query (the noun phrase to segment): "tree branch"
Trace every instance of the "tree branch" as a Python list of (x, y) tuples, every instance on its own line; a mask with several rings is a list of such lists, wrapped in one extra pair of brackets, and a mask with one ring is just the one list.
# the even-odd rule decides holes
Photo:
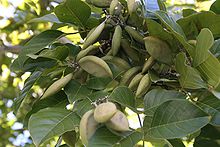
[(18, 54), (21, 50), (21, 46), (17, 45), (13, 46), (0, 46), (0, 52), (10, 52), (16, 54)]

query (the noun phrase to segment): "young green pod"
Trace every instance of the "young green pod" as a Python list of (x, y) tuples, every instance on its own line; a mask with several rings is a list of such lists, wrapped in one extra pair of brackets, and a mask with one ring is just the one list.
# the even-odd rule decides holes
[(138, 74), (135, 76), (134, 77), (131, 81), (128, 87), (129, 89), (133, 90), (133, 91), (137, 89), (138, 85), (140, 82), (143, 76), (140, 72), (139, 74)]
[(91, 110), (87, 112), (82, 116), (80, 123), (80, 128), (79, 128), (81, 139), (84, 145), (85, 143), (86, 147), (88, 145), (88, 141), (92, 136), (95, 132), (99, 123), (95, 121), (93, 114), (94, 114), (94, 110)]
[(150, 76), (147, 74), (143, 76), (138, 86), (136, 93), (135, 92), (136, 97), (140, 97), (144, 95), (149, 89), (151, 85), (151, 83)]
[(120, 112), (122, 111), (117, 110), (117, 111), (111, 119), (107, 122), (106, 121), (106, 125), (107, 127), (112, 129), (116, 131), (129, 131), (129, 123), (127, 118), (124, 113)]
[(119, 1), (117, 0), (112, 0), (111, 4), (110, 5), (109, 11), (110, 15), (114, 15), (115, 10), (119, 3)]
[(112, 40), (112, 44), (111, 45), (113, 56), (115, 56), (117, 54), (120, 47), (121, 40), (122, 34), (122, 30), (120, 26), (121, 25), (117, 25), (114, 32)]
[(105, 24), (105, 22), (103, 22), (97, 27), (96, 28), (91, 34), (91, 35), (88, 36), (88, 39), (87, 37), (83, 45), (82, 49), (85, 49), (89, 46), (93, 44), (100, 35), (102, 32), (104, 28)]
[(120, 84), (123, 85), (128, 85), (132, 79), (141, 69), (141, 67), (139, 66), (135, 66), (137, 67), (132, 67), (132, 68), (125, 72), (121, 79)]
[(58, 92), (64, 87), (65, 87), (68, 82), (72, 79), (73, 75), (73, 73), (71, 73), (62, 78), (56, 81), (50, 86), (49, 87), (45, 92), (41, 98), (42, 99), (50, 96)]
[(81, 58), (78, 63), (79, 63), (80, 67), (84, 70), (90, 74), (91, 74), (97, 77), (113, 77), (112, 71), (111, 70), (106, 62), (102, 59), (98, 57), (94, 56), (88, 56)]
[(113, 116), (117, 111), (116, 105), (114, 103), (110, 102), (106, 102), (106, 103), (99, 104), (95, 109), (94, 113), (94, 117), (97, 122), (102, 123), (106, 122), (112, 118)]
[(78, 61), (83, 57), (85, 56), (92, 51), (96, 50), (100, 47), (99, 46), (91, 45), (89, 47), (85, 49), (80, 51), (78, 54), (76, 58), (76, 61)]
[(142, 69), (142, 74), (146, 72), (154, 65), (155, 61), (153, 57), (152, 56), (150, 57), (146, 60)]
[(143, 41), (144, 36), (135, 30), (133, 27), (129, 26), (125, 26), (125, 29), (127, 32), (133, 39), (142, 44), (144, 44), (144, 39)]

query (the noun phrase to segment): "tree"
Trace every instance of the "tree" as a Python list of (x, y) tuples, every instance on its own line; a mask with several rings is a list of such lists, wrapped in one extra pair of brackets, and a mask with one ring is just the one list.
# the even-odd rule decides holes
[[(55, 137), (59, 137), (57, 145), (60, 145), (63, 139), (68, 146), (85, 145), (94, 147), (99, 146), (133, 146), (141, 142), (147, 141), (158, 146), (169, 146), (177, 147), (184, 146), (183, 140), (189, 142), (195, 138), (194, 145), (201, 147), (209, 145), (215, 147), (219, 146), (219, 98), (220, 65), (219, 60), (220, 40), (219, 18), (218, 1), (213, 4), (210, 11), (197, 12), (190, 9), (183, 10), (183, 17), (175, 21), (168, 13), (163, 3), (158, 1), (160, 10), (151, 12), (145, 9), (143, 2), (116, 0), (107, 0), (103, 1), (91, 0), (84, 1), (78, 0), (66, 0), (54, 8), (53, 12), (32, 20), (32, 22), (48, 21), (54, 23), (53, 27), (37, 35), (25, 44), (12, 64), (10, 69), (19, 74), (26, 72), (31, 73), (19, 95), (14, 102), (14, 112), (19, 118), (24, 120), (24, 124), (28, 129), (35, 145), (39, 146)], [(140, 129), (128, 128), (128, 121), (126, 116), (129, 116), (128, 110), (133, 111), (140, 124)], [(73, 34), (78, 34), (84, 41), (72, 42), (67, 38)], [(64, 26), (73, 27), (76, 31), (60, 31), (59, 28)], [(43, 89), (42, 93), (36, 91), (37, 95), (33, 95), (33, 90), (39, 91)]]

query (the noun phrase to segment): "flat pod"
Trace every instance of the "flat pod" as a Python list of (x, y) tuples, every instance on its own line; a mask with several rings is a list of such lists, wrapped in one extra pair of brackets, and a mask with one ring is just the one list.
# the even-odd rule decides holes
[(73, 75), (73, 73), (71, 73), (62, 78), (54, 82), (45, 92), (41, 98), (42, 99), (50, 96), (58, 92), (64, 87), (65, 87), (66, 84), (72, 79)]
[(117, 112), (115, 114), (106, 124), (107, 127), (112, 129), (116, 131), (129, 131), (129, 123), (127, 118), (124, 113), (120, 112), (122, 111), (117, 110)]
[(115, 28), (114, 35), (113, 33), (112, 43), (111, 48), (112, 46), (112, 53), (114, 57), (118, 52), (120, 47), (120, 46), (122, 34), (122, 30), (120, 26), (121, 25), (117, 25)]
[(127, 31), (129, 35), (131, 35), (134, 39), (135, 40), (138, 42), (142, 44), (144, 44), (144, 39), (143, 41), (144, 37), (144, 36), (134, 29), (133, 27), (129, 26), (125, 26), (125, 30)]
[(144, 38), (145, 43), (145, 47), (148, 53), (155, 59), (163, 63), (170, 64), (172, 63), (172, 53), (170, 49), (168, 44), (164, 41), (158, 38), (150, 36)]
[(146, 60), (142, 69), (142, 73), (145, 73), (146, 72), (154, 65), (155, 61), (153, 57), (152, 56), (150, 57)]
[(105, 56), (103, 57), (102, 58), (102, 59), (109, 63), (111, 63), (121, 68), (122, 69), (126, 70), (130, 69), (130, 67), (129, 63), (128, 63), (124, 60), (121, 58), (113, 56)]
[(137, 67), (132, 67), (132, 68), (125, 72), (121, 79), (120, 84), (123, 85), (128, 85), (132, 79), (141, 69), (141, 67), (139, 66), (135, 66)]
[(80, 124), (80, 134), (82, 142), (86, 145), (88, 145), (88, 141), (92, 136), (95, 132), (99, 124), (99, 123), (95, 121), (93, 114), (94, 114), (94, 110), (89, 110), (89, 111), (85, 113), (81, 119)]
[(143, 76), (139, 84), (135, 95), (137, 96), (135, 97), (140, 97), (144, 95), (142, 94), (145, 94), (149, 89), (151, 85), (151, 82), (149, 74), (147, 74)]
[(91, 74), (97, 77), (113, 77), (113, 75), (107, 63), (103, 60), (102, 59), (95, 56), (87, 56), (82, 58), (81, 58), (78, 63), (79, 63), (80, 67), (84, 70), (90, 74)]
[(97, 122), (102, 123), (106, 122), (112, 118), (113, 116), (117, 111), (116, 105), (114, 103), (110, 102), (106, 102), (106, 103), (99, 104), (95, 109), (94, 113), (94, 117)]
[(132, 90), (137, 90), (135, 89), (139, 86), (138, 85), (140, 82), (143, 76), (140, 72), (139, 74), (138, 74), (135, 76), (134, 77), (131, 81), (128, 87), (128, 88)]
[(79, 61), (80, 59), (88, 54), (93, 51), (98, 49), (99, 47), (100, 46), (91, 45), (85, 49), (80, 51), (78, 54), (76, 58), (76, 61)]
[(91, 45), (95, 42), (102, 32), (105, 26), (105, 22), (102, 22), (100, 25), (95, 28), (93, 32), (91, 32), (90, 36), (89, 34), (85, 41), (83, 45), (82, 49), (86, 49), (87, 47)]

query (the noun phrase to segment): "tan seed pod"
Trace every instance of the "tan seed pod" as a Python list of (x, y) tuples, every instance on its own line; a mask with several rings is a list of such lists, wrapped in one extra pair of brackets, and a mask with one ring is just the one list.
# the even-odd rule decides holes
[(144, 44), (144, 39), (143, 41), (144, 36), (135, 30), (133, 27), (129, 26), (125, 26), (125, 29), (132, 38), (138, 42), (142, 44)]
[(99, 124), (100, 123), (96, 122), (93, 115), (94, 115), (94, 110), (90, 110), (84, 114), (81, 119), (80, 124), (80, 129), (79, 127), (81, 139), (84, 145), (85, 143), (86, 147), (88, 145), (88, 141), (92, 136), (95, 132)]
[(89, 47), (85, 49), (80, 51), (78, 54), (76, 58), (76, 61), (78, 61), (83, 57), (85, 56), (92, 51), (96, 50), (100, 47), (99, 46), (91, 45)]
[(116, 113), (117, 109), (115, 104), (111, 102), (108, 102), (100, 104), (95, 108), (94, 114), (94, 117), (97, 122), (102, 123), (106, 122), (112, 118), (115, 113)]
[(109, 13), (110, 15), (114, 15), (115, 10), (119, 3), (119, 1), (117, 0), (112, 0), (111, 5), (110, 3)]
[(121, 40), (122, 34), (122, 30), (120, 26), (121, 25), (117, 25), (114, 32), (112, 40), (112, 44), (111, 45), (113, 56), (115, 56), (117, 54), (120, 47)]
[(152, 56), (150, 57), (146, 60), (142, 69), (142, 74), (146, 72), (154, 65), (155, 61), (153, 57)]
[(117, 110), (117, 111), (111, 119), (107, 122), (106, 121), (106, 125), (107, 127), (112, 129), (116, 131), (127, 131), (131, 130), (129, 128), (129, 123), (127, 118), (124, 113), (120, 112), (122, 111)]
[(127, 0), (127, 3), (128, 11), (130, 15), (136, 11), (138, 7), (138, 2), (135, 0)]
[(56, 81), (50, 86), (49, 87), (45, 92), (41, 98), (42, 99), (50, 96), (58, 92), (64, 87), (65, 87), (68, 82), (72, 79), (73, 75), (73, 73), (71, 73), (62, 78)]
[(97, 77), (113, 77), (113, 75), (111, 71), (111, 70), (106, 62), (102, 59), (98, 57), (94, 56), (87, 56), (82, 58), (81, 58), (78, 63), (79, 63), (80, 67), (84, 70), (90, 74), (91, 74)]
[(147, 74), (143, 76), (138, 86), (136, 93), (135, 92), (136, 97), (140, 97), (144, 95), (149, 89), (151, 85), (151, 83), (150, 76)]
[(132, 79), (141, 69), (141, 67), (139, 66), (135, 66), (137, 67), (132, 67), (132, 68), (125, 72), (121, 79), (120, 84), (123, 85), (128, 85)]
[(129, 63), (128, 63), (124, 60), (121, 58), (113, 56), (105, 56), (103, 57), (102, 58), (102, 59), (109, 63), (111, 63), (121, 68), (122, 69), (126, 70), (130, 69), (130, 67)]
[(128, 87), (129, 88), (134, 91), (135, 90), (136, 90), (143, 76), (140, 72), (139, 74), (138, 74), (135, 76), (134, 77), (131, 81)]
[(97, 27), (96, 28), (91, 34), (91, 35), (88, 36), (88, 39), (87, 37), (83, 45), (82, 49), (85, 49), (89, 46), (93, 44), (100, 35), (104, 28), (105, 24), (105, 22), (103, 22)]

